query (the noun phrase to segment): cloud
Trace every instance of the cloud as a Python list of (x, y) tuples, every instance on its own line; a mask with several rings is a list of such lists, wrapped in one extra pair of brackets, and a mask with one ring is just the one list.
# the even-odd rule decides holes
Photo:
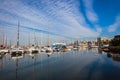
[[(30, 1), (30, 5), (29, 2), (28, 4), (29, 0), (24, 1), (14, 0), (8, 1), (10, 0), (5, 0), (1, 3), (0, 4), (0, 11), (1, 9), (0, 18), (1, 16), (0, 21), (2, 21), (5, 23), (7, 23), (12, 26), (12, 24), (16, 25), (17, 28), (17, 21), (20, 20), (21, 22), (21, 26), (24, 26), (33, 29), (41, 30), (56, 34), (63, 36), (76, 38), (85, 37), (95, 37), (99, 36), (99, 32), (95, 30), (90, 28), (85, 21), (85, 20), (82, 14), (79, 10), (79, 2), (78, 2), (74, 0), (39, 0), (41, 1), (37, 0), (38, 1), (32, 0)], [(88, 18), (92, 21), (97, 21), (97, 17), (96, 16), (91, 8), (89, 10), (87, 7)], [(35, 7), (36, 6), (38, 7)]]
[(89, 0), (91, 1), (87, 0), (83, 0), (86, 10), (86, 15), (89, 21), (94, 22), (92, 23), (97, 23), (98, 21), (98, 17), (94, 10), (93, 9), (93, 4), (94, 0)]
[(115, 22), (108, 27), (108, 32), (115, 32), (118, 28), (120, 25), (120, 16), (117, 16)]
[(95, 25), (96, 30), (99, 34), (100, 33), (102, 32), (102, 28), (98, 25)]

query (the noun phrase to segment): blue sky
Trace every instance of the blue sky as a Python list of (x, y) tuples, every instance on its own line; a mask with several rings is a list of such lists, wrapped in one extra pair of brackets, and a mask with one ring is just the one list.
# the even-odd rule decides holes
[(115, 35), (120, 34), (120, 0), (0, 0), (0, 25), (1, 33), (3, 29), (7, 31), (9, 37), (10, 36), (14, 36), (17, 28), (18, 19), (20, 21), (21, 31), (22, 32), (21, 35), (28, 35), (28, 31), (33, 31), (33, 30), (37, 32), (48, 33), (50, 34), (68, 38), (74, 38), (78, 39), (85, 38), (93, 38), (103, 36), (112, 37)]

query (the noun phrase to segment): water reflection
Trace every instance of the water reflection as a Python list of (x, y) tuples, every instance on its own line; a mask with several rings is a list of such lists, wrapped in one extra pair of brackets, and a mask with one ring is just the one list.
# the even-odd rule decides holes
[[(120, 58), (120, 54), (116, 54), (110, 53), (101, 54), (102, 53), (102, 51), (96, 48), (94, 49), (88, 49), (84, 48), (86, 49), (75, 50), (74, 52), (74, 50), (66, 52), (61, 52), (47, 53), (41, 52), (43, 53), (35, 53), (17, 54), (12, 54), (8, 53), (7, 55), (0, 54), (0, 68), (1, 66), (0, 75), (0, 80), (113, 80), (115, 77), (115, 80), (120, 80), (119, 78), (120, 68), (120, 62), (119, 64)], [(10, 55), (10, 59), (9, 61), (9, 57)], [(4, 66), (1, 65), (5, 64), (4, 65)], [(115, 74), (112, 74), (113, 72)], [(118, 63), (115, 62), (117, 61)], [(97, 53), (101, 53), (99, 54)], [(111, 72), (112, 70), (112, 73)], [(6, 75), (7, 74), (9, 75)]]
[(15, 74), (15, 79), (18, 80), (18, 68), (19, 64), (18, 63), (20, 58), (23, 58), (23, 54), (17, 54), (19, 53), (15, 54), (17, 53), (11, 53), (11, 57), (15, 62), (15, 72), (16, 76)]
[(49, 53), (46, 53), (49, 58), (53, 53), (51, 52), (47, 52)]
[(112, 56), (113, 60), (120, 62), (120, 54), (116, 54)]
[(109, 53), (107, 53), (107, 57), (110, 58), (113, 56)]
[(120, 54), (116, 53), (118, 54), (114, 53), (107, 53), (107, 57), (110, 58), (111, 58), (115, 61), (116, 61), (120, 62)]
[(98, 53), (102, 54), (102, 49), (100, 48), (98, 48)]
[(23, 54), (15, 53), (11, 53), (11, 57), (13, 60), (17, 60), (21, 58), (23, 58)]
[(37, 55), (38, 54), (40, 54), (38, 52), (30, 53), (32, 52), (28, 53), (30, 57), (31, 56), (33, 60)]
[(3, 57), (6, 55), (4, 54), (0, 54), (0, 70), (3, 69)]

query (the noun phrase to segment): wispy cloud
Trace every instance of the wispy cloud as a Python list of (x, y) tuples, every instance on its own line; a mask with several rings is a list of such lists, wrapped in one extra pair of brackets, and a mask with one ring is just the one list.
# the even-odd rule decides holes
[[(14, 0), (8, 1), (10, 0), (5, 0), (1, 3), (0, 4), (0, 8), (2, 11), (0, 14), (0, 21), (2, 21), (8, 23), (12, 26), (11, 24), (17, 25), (17, 20), (20, 20), (21, 22), (21, 26), (25, 26), (29, 28), (46, 31), (54, 33), (59, 35), (76, 38), (85, 37), (96, 37), (100, 34), (99, 31), (95, 30), (90, 28), (85, 21), (85, 20), (82, 14), (79, 10), (79, 2), (78, 2), (74, 0), (38, 0), (36, 1), (34, 0), (30, 2), (33, 5), (26, 4), (30, 1), (29, 0), (25, 1)], [(92, 5), (90, 3), (86, 3), (86, 5), (89, 5), (88, 7), (86, 6), (86, 9), (89, 20), (93, 21), (93, 22), (97, 21), (97, 17), (92, 9), (93, 8), (87, 8)], [(89, 2), (91, 1), (86, 1)], [(35, 7), (36, 6), (38, 7)]]
[(83, 0), (86, 10), (86, 15), (88, 19), (89, 20), (94, 23), (96, 23), (98, 21), (98, 17), (94, 10), (93, 9), (93, 4), (94, 0)]
[(117, 16), (115, 22), (108, 27), (108, 32), (115, 32), (118, 28), (120, 25), (120, 16)]
[(96, 30), (99, 34), (100, 33), (102, 32), (102, 28), (98, 25), (95, 25)]

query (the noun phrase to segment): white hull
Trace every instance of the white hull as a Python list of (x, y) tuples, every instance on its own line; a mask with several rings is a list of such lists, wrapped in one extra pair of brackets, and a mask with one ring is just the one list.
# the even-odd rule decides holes
[(23, 54), (18, 55), (12, 54), (11, 53), (12, 56), (10, 57), (14, 60), (23, 58)]
[(2, 49), (1, 51), (0, 49), (0, 53), (9, 53), (9, 50), (7, 49)]
[(11, 48), (10, 53), (24, 53), (24, 50), (22, 49), (14, 48), (16, 49), (12, 49)]
[(49, 47), (48, 49), (47, 47), (45, 51), (46, 53), (53, 52), (53, 49)]
[(37, 48), (31, 47), (33, 48), (29, 48), (28, 51), (31, 53), (39, 53), (41, 51)]

